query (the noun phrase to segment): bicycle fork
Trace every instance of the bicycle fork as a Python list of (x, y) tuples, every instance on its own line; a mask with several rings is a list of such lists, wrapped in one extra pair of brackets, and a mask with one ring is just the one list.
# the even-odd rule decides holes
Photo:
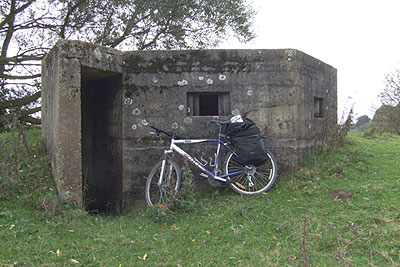
[(158, 183), (158, 184), (156, 185), (161, 186), (163, 179), (166, 162), (167, 161), (165, 157), (162, 161), (161, 171)]
[[(168, 150), (164, 152), (164, 156), (162, 161), (161, 170), (160, 176), (157, 185), (160, 186), (161, 186), (164, 178), (165, 168), (167, 161), (167, 153), (171, 153), (173, 151)], [(168, 175), (167, 180), (171, 179), (172, 169), (173, 167), (171, 163), (169, 166), (169, 167), (167, 175)]]

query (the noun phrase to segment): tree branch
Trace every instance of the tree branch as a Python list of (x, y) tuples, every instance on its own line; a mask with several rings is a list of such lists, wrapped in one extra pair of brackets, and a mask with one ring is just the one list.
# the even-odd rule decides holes
[[(29, 115), (20, 113), (22, 114), (20, 114), (17, 115), (18, 120), (25, 122), (29, 122), (29, 123), (38, 125), (41, 124), (41, 120), (36, 118), (30, 117)], [(0, 115), (0, 122), (9, 122), (13, 120), (14, 116), (15, 115), (9, 114), (7, 115)]]
[(26, 105), (35, 101), (41, 97), (41, 93), (40, 91), (30, 96), (26, 96), (22, 98), (13, 99), (13, 100), (4, 101), (0, 101), (0, 110), (3, 110), (7, 108), (18, 107)]
[(11, 62), (14, 63), (20, 63), (26, 61), (31, 61), (42, 60), (44, 56), (44, 55), (42, 56), (23, 56), (5, 57), (0, 57), (0, 64), (7, 64)]
[(80, 5), (84, 4), (87, 0), (81, 0), (76, 3), (76, 4), (72, 6), (69, 3), (68, 6), (68, 10), (66, 16), (65, 16), (63, 25), (61, 27), (59, 35), (61, 38), (65, 39), (65, 30), (68, 25), (70, 21), (70, 16), (72, 15), (73, 11), (77, 9)]
[(41, 111), (41, 107), (39, 106), (40, 107), (31, 108), (33, 109), (23, 110), (20, 114), (23, 116), (25, 116), (36, 113), (37, 112)]
[(159, 37), (163, 34), (165, 34), (167, 30), (169, 25), (166, 25), (166, 26), (156, 33), (156, 34), (152, 39), (152, 40), (147, 43), (144, 43), (140, 45), (139, 50), (145, 50), (145, 49), (150, 47), (156, 43), (159, 39)]
[[(11, 19), (15, 19), (15, 15), (21, 12), (31, 5), (35, 0), (30, 0), (25, 4), (20, 7), (15, 9), (15, 6), (14, 8), (14, 12), (11, 13), (6, 16), (2, 22), (0, 22), (0, 30), (5, 24), (9, 23), (10, 18)], [(13, 2), (15, 2), (14, 0)]]
[(34, 118), (29, 116), (22, 116), (24, 117), (19, 117), (18, 119), (24, 122), (27, 122), (32, 124), (39, 125), (41, 124), (41, 119)]
[[(10, 18), (7, 20), (8, 24), (8, 28), (2, 45), (2, 49), (0, 55), (2, 57), (6, 57), (7, 53), (11, 40), (12, 36), (14, 32), (15, 11), (16, 0), (12, 0), (11, 2), (10, 13), (9, 12)], [(4, 74), (4, 70), (5, 70), (4, 64), (3, 64), (1, 65), (0, 66), (0, 75)]]
[[(40, 111), (41, 109), (41, 107), (38, 107), (30, 109), (21, 111), (17, 113), (16, 113), (18, 120), (31, 123), (34, 124), (40, 124), (40, 121), (42, 120), (35, 118), (29, 116), (29, 115)], [(15, 112), (14, 114), (10, 114), (0, 115), (0, 122), (3, 121), (12, 121), (15, 115)]]
[[(152, 15), (148, 14), (142, 17), (138, 19), (136, 14), (132, 14), (132, 17), (128, 23), (123, 33), (118, 37), (111, 41), (107, 43), (104, 45), (109, 46), (114, 48), (121, 43), (131, 34), (133, 29), (141, 22), (145, 21), (147, 19)], [(143, 26), (141, 31), (135, 32), (135, 35), (140, 34), (142, 34), (150, 31), (150, 29)]]
[(9, 75), (5, 74), (0, 74), (0, 78), (8, 79), (19, 80), (23, 80), (37, 78), (41, 77), (41, 74), (28, 75), (24, 76)]
[(14, 15), (8, 19), (8, 25), (5, 38), (2, 47), (1, 56), (6, 56), (7, 51), (13, 34), (14, 32), (14, 27), (15, 15), (12, 14), (15, 14), (15, 9), (16, 1), (14, 0), (11, 1), (10, 11), (10, 15)]

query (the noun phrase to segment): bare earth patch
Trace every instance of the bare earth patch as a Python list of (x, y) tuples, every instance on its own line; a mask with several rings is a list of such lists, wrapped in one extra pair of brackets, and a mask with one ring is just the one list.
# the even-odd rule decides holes
[(332, 189), (329, 193), (330, 196), (334, 197), (334, 199), (340, 199), (344, 201), (354, 200), (352, 199), (354, 198), (353, 194), (348, 191), (344, 189)]

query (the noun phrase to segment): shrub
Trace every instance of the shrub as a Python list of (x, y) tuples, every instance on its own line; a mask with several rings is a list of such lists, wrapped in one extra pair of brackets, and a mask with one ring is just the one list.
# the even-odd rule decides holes
[(400, 133), (400, 104), (396, 105), (398, 106), (383, 105), (378, 109), (376, 111), (374, 115), (373, 122), (377, 132), (382, 133), (386, 132), (395, 134), (399, 135)]

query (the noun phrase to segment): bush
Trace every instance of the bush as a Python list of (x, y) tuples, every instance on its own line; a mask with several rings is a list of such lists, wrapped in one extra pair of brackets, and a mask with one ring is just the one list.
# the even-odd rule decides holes
[(373, 122), (377, 132), (382, 133), (386, 132), (399, 135), (400, 133), (400, 104), (396, 106), (384, 105), (377, 109), (374, 115)]

